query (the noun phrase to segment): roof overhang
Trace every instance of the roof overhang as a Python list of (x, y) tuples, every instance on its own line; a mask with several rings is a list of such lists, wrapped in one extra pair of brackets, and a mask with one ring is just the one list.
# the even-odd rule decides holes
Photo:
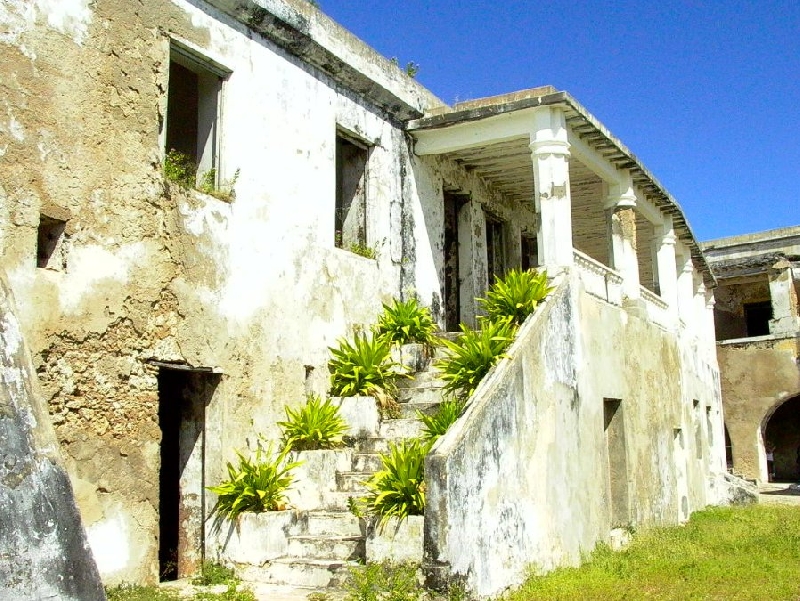
[[(716, 280), (680, 205), (628, 148), (567, 92), (549, 87), (457, 105), (454, 110), (431, 115), (409, 122), (407, 128), (416, 141), (415, 151), (418, 155), (445, 154), (456, 159), (468, 169), (475, 169), (501, 192), (512, 189), (511, 198), (517, 200), (529, 193), (528, 200), (533, 200), (533, 185), (529, 142), (533, 120), (528, 118), (533, 111), (545, 106), (558, 107), (563, 111), (568, 129), (571, 152), (585, 166), (607, 182), (619, 179), (621, 170), (629, 170), (634, 186), (665, 215), (671, 217), (676, 236), (690, 249), (693, 262), (708, 287), (716, 287)], [(527, 187), (520, 184), (523, 177), (528, 177)], [(488, 178), (483, 175), (487, 166), (491, 167)]]

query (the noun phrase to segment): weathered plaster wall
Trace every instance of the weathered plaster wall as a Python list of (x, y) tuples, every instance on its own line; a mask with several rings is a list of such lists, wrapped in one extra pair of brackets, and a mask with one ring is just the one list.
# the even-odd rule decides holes
[[(609, 541), (613, 515), (628, 515), (623, 524), (635, 527), (676, 523), (688, 518), (689, 513), (715, 499), (709, 477), (724, 470), (724, 448), (716, 366), (701, 359), (691, 340), (666, 331), (586, 294), (573, 270), (534, 318), (524, 325), (509, 355), (479, 387), (464, 417), (439, 441), (427, 459), (426, 562), (434, 575), (462, 578), (472, 591), (482, 596), (494, 595), (523, 580), (531, 564), (540, 571), (576, 562), (599, 541)], [(606, 401), (618, 400), (624, 429), (622, 453), (612, 453), (604, 430)]]
[(17, 316), (17, 308), (7, 283), (5, 273), (0, 269), (0, 438), (2, 442), (0, 449), (0, 599), (6, 601), (25, 599), (58, 599), (66, 601), (85, 601), (105, 599), (97, 568), (87, 541), (70, 482), (63, 464), (56, 439)]
[(744, 305), (748, 303), (770, 302), (770, 294), (769, 283), (767, 275), (763, 275), (747, 278), (725, 279), (714, 291), (714, 296), (716, 303), (714, 307), (715, 317), (715, 324), (718, 340), (744, 338), (748, 336), (744, 310)]
[(800, 368), (797, 361), (800, 356), (800, 347), (796, 336), (791, 337), (722, 343), (716, 345), (721, 377), (721, 387), (724, 400), (725, 424), (728, 430), (732, 445), (733, 460), (736, 471), (746, 477), (767, 481), (768, 477), (764, 447), (765, 443), (764, 436), (767, 422), (776, 409), (786, 401), (800, 394)]
[(488, 287), (485, 220), (483, 211), (488, 211), (505, 224), (507, 266), (519, 267), (520, 256), (521, 232), (536, 233), (536, 218), (532, 201), (528, 206), (509, 202), (473, 174), (466, 174), (462, 168), (445, 158), (433, 156), (412, 156), (407, 180), (412, 187), (406, 211), (407, 219), (406, 244), (414, 249), (406, 254), (411, 266), (406, 272), (404, 291), (409, 291), (409, 281), (424, 304), (431, 307), (434, 317), (443, 325), (442, 301), (444, 276), (444, 190), (454, 191), (470, 199), (459, 211), (459, 267), (461, 284), (460, 297), (462, 321), (470, 325), (475, 325), (474, 316), (480, 312), (474, 298), (483, 296)]
[[(407, 142), (393, 120), (329, 78), (215, 10), (191, 2), (101, 0), (91, 3), (76, 0), (64, 3), (6, 3), (0, 13), (4, 59), (0, 68), (0, 248), (12, 287), (22, 302), (20, 319), (31, 344), (88, 533), (105, 581), (151, 581), (157, 578), (158, 476), (159, 469), (158, 372), (151, 360), (212, 367), (223, 375), (207, 408), (206, 481), (218, 481), (226, 459), (256, 430), (275, 438), (284, 404), (300, 404), (306, 391), (324, 392), (328, 384), (327, 347), (353, 329), (373, 322), (382, 302), (401, 293), (401, 270), (407, 271), (406, 285), (415, 287), (418, 263), (398, 225), (414, 224), (405, 197), (421, 211), (410, 176)], [(234, 202), (164, 186), (161, 171), (171, 35), (232, 72), (224, 84), (220, 126), (220, 177), (228, 179), (240, 169)], [(367, 186), (367, 243), (378, 251), (376, 261), (334, 248), (335, 137), (337, 125), (371, 144)], [(36, 269), (35, 253), (39, 214), (54, 212), (68, 217), (66, 270)], [(419, 273), (433, 283), (437, 276), (421, 254)]]

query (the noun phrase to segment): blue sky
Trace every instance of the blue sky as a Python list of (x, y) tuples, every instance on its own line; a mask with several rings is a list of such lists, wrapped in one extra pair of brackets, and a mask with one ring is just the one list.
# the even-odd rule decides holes
[(569, 92), (628, 146), (682, 205), (695, 232), (701, 240), (800, 224), (800, 1), (753, 0), (606, 2), (445, 0), (389, 2), (384, 1), (320, 0), (321, 9), (387, 57), (397, 57), (402, 65), (412, 61), (421, 65), (417, 79), (447, 103), (549, 84)]

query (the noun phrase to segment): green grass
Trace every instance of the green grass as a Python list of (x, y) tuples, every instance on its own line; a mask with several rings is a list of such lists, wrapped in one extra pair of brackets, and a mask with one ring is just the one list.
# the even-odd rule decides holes
[(546, 575), (531, 577), (520, 589), (507, 597), (507, 601), (597, 599), (605, 601), (649, 599), (668, 600), (800, 600), (800, 507), (755, 505), (746, 507), (716, 508), (696, 513), (684, 527), (657, 529), (637, 534), (628, 549), (614, 553), (604, 546), (599, 547), (582, 567), (559, 569)]

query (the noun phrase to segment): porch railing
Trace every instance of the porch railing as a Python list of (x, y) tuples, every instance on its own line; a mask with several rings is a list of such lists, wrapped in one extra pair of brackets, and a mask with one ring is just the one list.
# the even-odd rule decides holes
[(618, 272), (598, 261), (579, 251), (574, 249), (574, 262), (580, 272), (580, 276), (586, 290), (590, 294), (615, 305), (621, 306), (623, 293), (622, 287), (623, 281), (622, 275)]

